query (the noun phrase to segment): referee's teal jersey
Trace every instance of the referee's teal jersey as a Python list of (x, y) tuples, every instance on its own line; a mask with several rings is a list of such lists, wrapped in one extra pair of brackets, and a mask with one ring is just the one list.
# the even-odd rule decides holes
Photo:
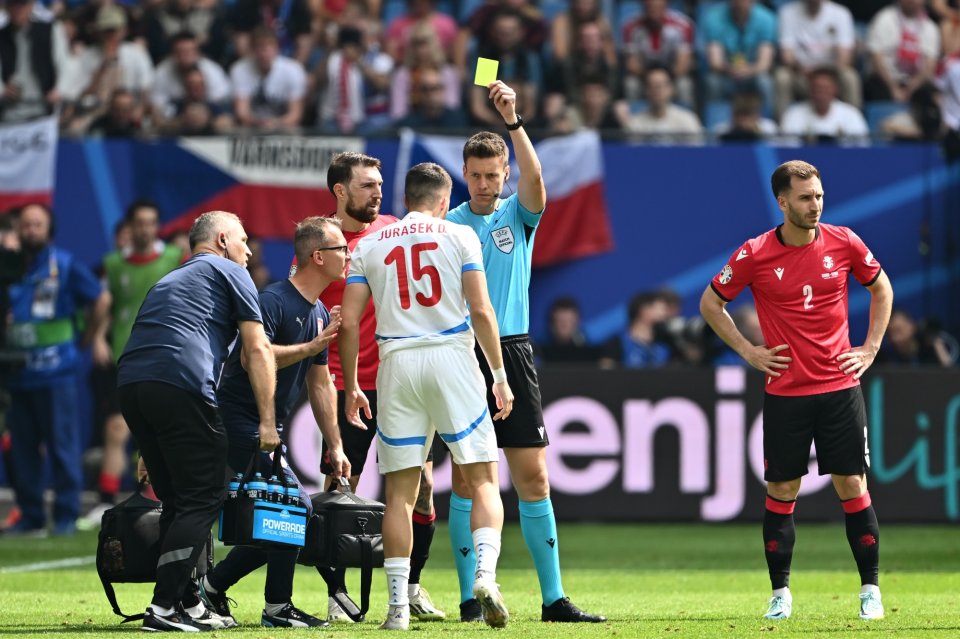
[(489, 295), (497, 317), (501, 336), (525, 334), (529, 333), (529, 288), (535, 232), (543, 215), (526, 210), (519, 201), (516, 194), (500, 200), (494, 214), (484, 216), (472, 213), (468, 200), (449, 212), (446, 220), (471, 227), (481, 241), (483, 261), (487, 279)]

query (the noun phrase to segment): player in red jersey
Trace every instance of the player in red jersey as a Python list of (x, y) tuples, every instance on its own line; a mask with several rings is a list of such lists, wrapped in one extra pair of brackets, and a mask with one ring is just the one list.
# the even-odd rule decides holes
[[(380, 172), (381, 164), (377, 158), (355, 152), (343, 152), (334, 156), (328, 169), (327, 183), (337, 202), (337, 211), (330, 216), (340, 218), (344, 237), (351, 252), (362, 238), (399, 220), (394, 216), (380, 214), (383, 180)], [(360, 479), (371, 443), (377, 431), (376, 392), (376, 379), (379, 362), (379, 353), (375, 338), (376, 324), (372, 300), (364, 310), (360, 320), (360, 346), (357, 377), (360, 388), (370, 400), (373, 418), (367, 421), (367, 431), (349, 426), (344, 411), (344, 384), (338, 344), (333, 341), (329, 346), (328, 358), (330, 374), (334, 376), (338, 396), (337, 420), (340, 425), (344, 451), (352, 467), (351, 486), (355, 489)], [(436, 515), (433, 506), (432, 457), (428, 459), (421, 478), (421, 485), (413, 516), (414, 541), (409, 589), (411, 615), (422, 621), (442, 620), (446, 615), (434, 606), (427, 591), (419, 586), (420, 574), (429, 556), (429, 549), (434, 535)], [(337, 571), (337, 583), (329, 585), (328, 617), (329, 621), (350, 621), (333, 597), (337, 588), (345, 590), (343, 568)], [(320, 299), (327, 308), (341, 305), (345, 284), (340, 280), (325, 288)], [(327, 462), (325, 443), (320, 470), (329, 477), (333, 470)]]
[[(750, 365), (766, 374), (763, 414), (764, 463), (767, 492), (763, 537), (773, 591), (766, 619), (786, 619), (792, 612), (792, 598), (788, 585), (795, 535), (793, 513), (803, 474), (807, 474), (811, 441), (816, 443), (819, 474), (830, 474), (846, 515), (846, 532), (861, 577), (860, 618), (880, 619), (884, 613), (878, 584), (879, 528), (864, 476), (870, 460), (866, 444), (866, 411), (858, 380), (873, 363), (889, 321), (893, 297), (890, 281), (861, 239), (847, 227), (819, 224), (824, 202), (819, 170), (804, 161), (789, 161), (776, 168), (770, 181), (785, 223), (741, 245), (703, 293), (700, 311), (713, 330)], [(871, 293), (870, 318), (866, 342), (853, 348), (849, 340), (847, 286), (850, 273)], [(753, 346), (737, 329), (724, 307), (746, 287), (751, 287), (766, 345)]]

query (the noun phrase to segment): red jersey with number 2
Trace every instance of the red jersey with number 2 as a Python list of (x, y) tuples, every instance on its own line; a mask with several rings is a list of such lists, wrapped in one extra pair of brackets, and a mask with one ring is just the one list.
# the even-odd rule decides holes
[(778, 353), (793, 359), (779, 378), (767, 376), (766, 391), (774, 395), (803, 396), (837, 391), (857, 386), (859, 382), (841, 371), (838, 356), (851, 349), (848, 321), (848, 283), (850, 274), (865, 287), (871, 285), (881, 273), (881, 266), (861, 239), (847, 227), (819, 224), (814, 242), (802, 247), (788, 246), (783, 241), (779, 227), (748, 241), (738, 248), (711, 284), (714, 292), (726, 301), (731, 301), (747, 286), (752, 290), (765, 343), (768, 348), (787, 343), (788, 348)]
[[(376, 379), (379, 363), (379, 352), (375, 337), (376, 325), (374, 307), (371, 299), (361, 316), (360, 323), (358, 365), (357, 376), (360, 390), (376, 390)], [(361, 239), (384, 227), (399, 221), (395, 216), (381, 214), (364, 230), (357, 232), (342, 231), (351, 253)], [(345, 282), (342, 280), (331, 283), (321, 294), (320, 299), (328, 310), (342, 303)], [(330, 371), (335, 377), (335, 385), (338, 390), (344, 390), (342, 367), (339, 358), (338, 343), (335, 339), (329, 346), (328, 361)]]

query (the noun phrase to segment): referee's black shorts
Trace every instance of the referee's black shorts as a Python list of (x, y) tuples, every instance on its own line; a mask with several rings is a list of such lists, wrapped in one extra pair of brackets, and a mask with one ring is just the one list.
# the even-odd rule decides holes
[[(363, 392), (370, 404), (372, 419), (367, 420), (361, 411), (360, 416), (368, 430), (362, 430), (355, 427), (347, 421), (345, 411), (345, 392), (337, 390), (337, 416), (344, 453), (350, 463), (352, 476), (360, 476), (363, 472), (369, 451), (377, 432), (377, 390), (368, 390)], [(322, 453), (320, 469), (323, 475), (332, 475), (332, 468), (329, 463), (328, 449), (325, 439), (322, 445)], [(428, 454), (427, 462), (433, 461), (432, 449)]]
[[(549, 444), (544, 422), (538, 378), (533, 359), (533, 350), (527, 334), (501, 336), (501, 349), (508, 381), (514, 396), (513, 410), (506, 419), (494, 421), (498, 448), (523, 448), (544, 447)], [(491, 417), (499, 411), (491, 389), (493, 380), (488, 364), (478, 343), (475, 352), (486, 384), (488, 404)]]
[(811, 443), (815, 443), (819, 475), (863, 475), (869, 466), (866, 443), (867, 427), (866, 409), (860, 385), (849, 389), (806, 396), (780, 396), (765, 394), (763, 408), (763, 440), (765, 475), (766, 481), (789, 481), (807, 474), (810, 460)]

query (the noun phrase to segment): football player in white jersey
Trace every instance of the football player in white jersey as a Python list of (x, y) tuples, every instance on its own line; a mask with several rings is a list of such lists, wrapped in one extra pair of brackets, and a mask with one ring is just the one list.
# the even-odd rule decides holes
[[(504, 419), (512, 410), (513, 394), (507, 382), (500, 347), (498, 326), (487, 290), (479, 239), (469, 228), (443, 221), (449, 207), (452, 178), (437, 164), (424, 163), (411, 168), (406, 176), (405, 199), (409, 213), (403, 220), (361, 240), (353, 253), (343, 300), (340, 351), (346, 395), (346, 416), (356, 427), (365, 428), (358, 414), (362, 408), (369, 418), (369, 405), (356, 379), (360, 315), (372, 294), (375, 306), (381, 363), (377, 378), (379, 417), (377, 439), (379, 470), (385, 475), (384, 568), (388, 581), (389, 611), (383, 629), (408, 629), (409, 623), (408, 580), (412, 545), (411, 513), (417, 496), (420, 474), (435, 433), (440, 435), (471, 486), (474, 502), (471, 524), (477, 567), (473, 588), (488, 626), (504, 627), (509, 614), (495, 582), (496, 565), (500, 550), (503, 509), (498, 486), (497, 451), (492, 419)], [(498, 412), (490, 418), (483, 378), (473, 351), (474, 331), (493, 373)]]

